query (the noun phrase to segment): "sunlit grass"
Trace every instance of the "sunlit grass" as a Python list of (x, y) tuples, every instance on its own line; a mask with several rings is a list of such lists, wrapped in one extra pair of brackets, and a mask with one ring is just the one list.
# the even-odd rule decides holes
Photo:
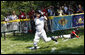
[[(45, 43), (47, 42), (44, 42), (41, 38), (40, 41), (38, 44), (39, 47), (40, 45), (40, 49), (35, 50), (31, 50), (27, 48), (30, 47), (34, 46), (33, 45), (33, 42), (34, 34), (24, 34), (23, 36), (19, 35), (14, 36), (12, 35), (7, 35), (7, 37), (5, 41), (3, 35), (1, 38), (1, 54), (84, 54), (84, 28), (80, 28), (79, 30), (81, 30), (80, 34), (78, 35), (82, 36), (78, 39), (76, 38), (67, 40), (67, 41), (62, 40), (61, 38), (59, 39), (58, 40), (58, 44), (54, 44), (56, 43), (52, 41)], [(56, 35), (57, 35), (58, 32), (53, 33), (49, 34), (51, 33), (47, 33), (48, 36), (52, 36), (53, 34)], [(51, 50), (54, 46), (56, 49), (54, 52), (51, 52)]]

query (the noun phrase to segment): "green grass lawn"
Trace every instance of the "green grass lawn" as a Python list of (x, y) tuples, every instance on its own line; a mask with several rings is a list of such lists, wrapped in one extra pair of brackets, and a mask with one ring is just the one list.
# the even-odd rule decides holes
[[(41, 49), (33, 50), (28, 49), (28, 47), (32, 47), (33, 45), (34, 34), (24, 34), (22, 37), (20, 34), (16, 34), (16, 36), (11, 35), (13, 34), (7, 35), (7, 37), (5, 41), (3, 35), (1, 38), (1, 54), (84, 54), (84, 28), (79, 28), (80, 32), (79, 36), (80, 35), (81, 36), (78, 40), (77, 38), (66, 40), (68, 41), (64, 41), (64, 40), (60, 38), (59, 40), (58, 38), (58, 44), (54, 44), (56, 43), (54, 41), (46, 42), (48, 43), (44, 42), (41, 38), (40, 41), (38, 44), (40, 48)], [(47, 36), (52, 36), (55, 35), (53, 36), (60, 35), (61, 33), (61, 31), (57, 31), (53, 33), (47, 33)], [(70, 33), (72, 29), (69, 31), (70, 30), (66, 31), (62, 31), (62, 34), (65, 34)], [(55, 51), (51, 52), (52, 47), (53, 48), (56, 48)]]

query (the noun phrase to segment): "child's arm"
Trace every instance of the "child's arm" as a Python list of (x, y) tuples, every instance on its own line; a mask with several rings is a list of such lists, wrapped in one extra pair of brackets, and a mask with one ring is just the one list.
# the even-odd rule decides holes
[(44, 16), (45, 20), (47, 20), (47, 18), (48, 17)]
[(78, 39), (79, 37), (73, 30), (72, 32)]

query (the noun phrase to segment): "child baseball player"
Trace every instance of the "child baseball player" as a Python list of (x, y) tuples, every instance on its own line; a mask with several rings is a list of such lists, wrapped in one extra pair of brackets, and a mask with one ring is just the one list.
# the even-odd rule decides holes
[(75, 37), (79, 38), (78, 33), (79, 35), (79, 31), (78, 28), (75, 28), (70, 34), (57, 36), (54, 38), (64, 38), (73, 39)]
[(37, 49), (38, 47), (37, 48), (37, 44), (39, 41), (40, 37), (43, 38), (44, 41), (47, 42), (51, 40), (55, 41), (56, 43), (57, 41), (58, 40), (53, 37), (47, 37), (46, 33), (44, 29), (44, 20), (47, 20), (46, 16), (41, 15), (41, 13), (37, 11), (36, 12), (36, 18), (34, 19), (36, 27), (36, 31), (34, 39), (34, 47), (30, 49)]

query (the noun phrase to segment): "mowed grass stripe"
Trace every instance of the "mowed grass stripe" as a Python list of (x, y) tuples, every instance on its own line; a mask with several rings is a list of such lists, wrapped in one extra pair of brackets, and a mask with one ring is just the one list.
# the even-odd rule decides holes
[[(44, 42), (41, 38), (40, 41), (38, 44), (41, 48), (37, 50), (32, 50), (28, 49), (28, 47), (32, 47), (34, 45), (32, 44), (26, 44), (29, 43), (33, 43), (34, 35), (35, 34), (24, 34), (23, 36), (19, 35), (15, 36), (11, 35), (7, 35), (7, 39), (5, 41), (3, 37), (1, 37), (1, 50), (2, 50), (1, 54), (84, 54), (84, 28), (80, 28), (79, 31), (80, 29), (80, 34), (78, 35), (82, 36), (78, 39), (77, 38), (73, 39), (68, 39), (68, 40), (64, 42), (64, 40), (60, 39), (62, 38), (58, 39), (58, 42), (60, 43), (56, 44), (55, 43), (54, 41), (46, 42), (48, 43)], [(47, 33), (48, 36), (52, 36), (53, 34), (56, 35), (57, 35), (58, 32), (53, 33), (49, 34), (51, 33)], [(56, 48), (54, 52), (51, 52), (51, 50), (54, 46)], [(71, 32), (71, 31), (72, 30), (68, 31)], [(12, 45), (14, 46), (11, 46)]]

